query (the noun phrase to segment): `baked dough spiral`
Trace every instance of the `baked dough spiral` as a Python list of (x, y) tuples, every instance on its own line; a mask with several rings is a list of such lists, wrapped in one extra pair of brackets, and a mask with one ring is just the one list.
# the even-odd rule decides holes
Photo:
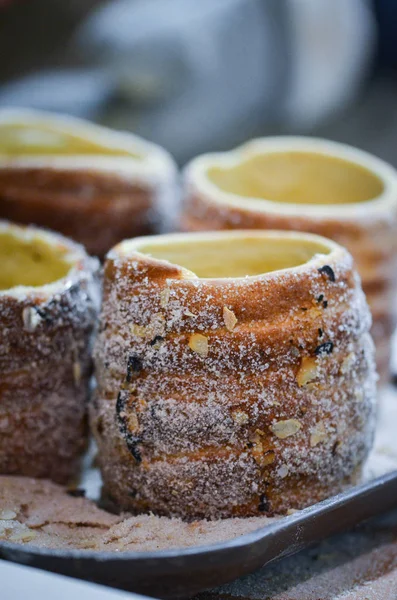
[(77, 474), (81, 455), (87, 443), (87, 405), (90, 379), (92, 371), (91, 359), (92, 341), (99, 305), (98, 262), (89, 258), (82, 247), (61, 236), (33, 227), (21, 227), (0, 220), (0, 473), (47, 477), (63, 484)]
[(268, 231), (225, 232), (169, 235), (124, 241), (109, 253), (105, 264), (103, 306), (95, 352), (97, 392), (91, 407), (91, 424), (99, 449), (99, 461), (106, 492), (120, 507), (137, 512), (146, 511), (189, 519), (271, 514), (303, 507), (336, 493), (359, 477), (361, 468), (371, 446), (374, 429), (376, 378), (368, 307), (349, 252), (332, 241), (310, 234)]
[(174, 190), (176, 168), (172, 159), (165, 150), (132, 134), (117, 132), (79, 119), (24, 109), (2, 109), (0, 113), (0, 217), (26, 224), (32, 223), (59, 231), (85, 245), (89, 253), (102, 257), (115, 244), (126, 237), (153, 233), (167, 219)]
[(389, 378), (390, 356), (390, 340), (395, 327), (396, 260), (397, 250), (397, 174), (394, 168), (370, 154), (345, 145), (325, 140), (286, 136), (253, 140), (231, 152), (203, 155), (193, 160), (186, 168), (184, 202), (181, 220), (182, 229), (188, 231), (227, 229), (276, 229), (305, 231), (331, 238), (347, 248), (355, 260), (373, 317), (372, 333), (376, 346), (378, 370), (384, 382)]

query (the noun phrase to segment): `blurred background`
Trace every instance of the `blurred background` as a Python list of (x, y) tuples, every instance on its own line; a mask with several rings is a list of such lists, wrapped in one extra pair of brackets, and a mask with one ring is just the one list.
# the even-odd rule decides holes
[(322, 136), (359, 146), (397, 165), (397, 2), (390, 0), (112, 0), (0, 0), (0, 106), (27, 106), (82, 116), (117, 128), (131, 130), (168, 148), (181, 164), (200, 152), (230, 148), (254, 136), (287, 133)]

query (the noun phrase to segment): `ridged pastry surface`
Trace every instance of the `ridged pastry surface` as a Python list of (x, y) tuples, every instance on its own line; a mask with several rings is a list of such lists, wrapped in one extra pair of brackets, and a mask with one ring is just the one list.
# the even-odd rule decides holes
[[(370, 329), (370, 314), (349, 253), (324, 238), (281, 232), (223, 232), (219, 233), (164, 236), (125, 242), (112, 250), (105, 265), (103, 307), (95, 354), (97, 393), (91, 408), (91, 423), (99, 448), (99, 461), (107, 493), (126, 510), (192, 518), (266, 515), (305, 506), (337, 492), (357, 479), (372, 442), (375, 417), (376, 378)], [(253, 239), (267, 250), (284, 243), (293, 266), (274, 270), (267, 263), (266, 272), (233, 278), (234, 261)], [(222, 277), (204, 278), (205, 270), (214, 268), (210, 252), (200, 278), (190, 268), (207, 250), (213, 251), (216, 265), (224, 264)], [(180, 257), (180, 264), (165, 261), (168, 246), (169, 256)]]
[[(383, 381), (389, 378), (390, 340), (396, 324), (396, 314), (394, 298), (396, 292), (397, 244), (397, 173), (393, 168), (382, 161), (356, 149), (323, 140), (284, 137), (255, 140), (231, 152), (204, 155), (193, 160), (185, 171), (185, 186), (181, 225), (184, 231), (193, 231), (243, 229), (278, 229), (310, 232), (330, 238), (347, 248), (354, 258), (373, 317), (372, 333), (377, 351), (377, 365)], [(310, 182), (311, 202), (305, 204), (301, 177), (316, 175), (309, 159), (300, 172), (293, 158), (293, 154), (306, 151), (330, 159), (330, 173), (323, 163), (315, 181)], [(280, 171), (272, 169), (266, 179), (266, 169), (260, 169), (260, 157), (270, 158), (279, 152), (283, 152), (284, 162), (276, 165)], [(315, 204), (315, 195), (321, 188), (321, 180), (327, 188)], [(360, 182), (360, 170), (350, 172), (351, 167), (368, 171)], [(244, 171), (245, 165), (254, 162), (255, 171)], [(331, 172), (335, 160), (339, 161), (339, 173)], [(260, 197), (261, 190), (274, 194), (273, 198)], [(338, 197), (333, 204), (329, 203), (334, 190)], [(371, 199), (367, 197), (370, 191), (377, 195)], [(296, 197), (296, 203), (292, 203), (292, 197)], [(347, 166), (343, 169), (344, 160)]]
[(47, 477), (59, 482), (64, 482), (77, 475), (81, 455), (87, 443), (87, 429), (86, 416), (89, 382), (92, 370), (91, 361), (92, 340), (99, 302), (98, 262), (88, 257), (83, 248), (62, 237), (33, 227), (24, 228), (0, 221), (0, 320), (0, 473)]
[(126, 237), (154, 232), (167, 217), (165, 208), (174, 192), (175, 166), (169, 154), (161, 148), (129, 133), (122, 133), (75, 118), (23, 109), (0, 109), (0, 217), (24, 224), (32, 223), (59, 231), (85, 245), (89, 253), (102, 257), (114, 244)]

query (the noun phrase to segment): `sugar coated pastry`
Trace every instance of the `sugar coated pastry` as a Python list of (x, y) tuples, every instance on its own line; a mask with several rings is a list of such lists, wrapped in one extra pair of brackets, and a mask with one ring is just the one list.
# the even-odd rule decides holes
[(185, 199), (181, 223), (183, 229), (191, 231), (221, 229), (281, 229), (306, 231), (326, 236), (345, 246), (354, 257), (373, 317), (373, 335), (376, 347), (378, 368), (384, 380), (388, 378), (390, 358), (390, 339), (395, 327), (394, 295), (396, 290), (397, 214), (397, 174), (394, 168), (370, 154), (348, 146), (324, 140), (296, 137), (279, 137), (254, 140), (231, 152), (203, 155), (193, 160), (185, 171)]
[(90, 254), (102, 256), (116, 243), (126, 237), (151, 233), (169, 216), (175, 175), (174, 162), (165, 150), (132, 134), (118, 132), (75, 118), (23, 109), (0, 109), (0, 217), (26, 224), (32, 223), (57, 230), (85, 245)]
[(368, 307), (350, 254), (336, 243), (312, 234), (270, 231), (233, 231), (225, 232), (166, 235), (125, 241), (108, 253), (104, 275), (104, 299), (95, 354), (97, 392), (90, 409), (92, 426), (99, 449), (99, 462), (107, 494), (123, 509), (191, 519), (268, 515), (308, 505), (333, 494), (357, 480), (372, 443), (375, 419), (376, 378)]
[(61, 236), (38, 228), (17, 226), (5, 221), (0, 221), (0, 473), (48, 477), (60, 482), (65, 482), (77, 473), (81, 454), (87, 442), (86, 410), (91, 372), (91, 347), (99, 301), (97, 273), (98, 266), (97, 259), (90, 259), (82, 247)]

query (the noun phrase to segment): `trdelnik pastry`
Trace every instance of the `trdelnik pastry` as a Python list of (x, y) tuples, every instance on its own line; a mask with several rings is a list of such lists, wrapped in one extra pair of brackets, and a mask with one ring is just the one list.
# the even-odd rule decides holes
[(373, 334), (377, 352), (378, 369), (384, 380), (389, 376), (390, 341), (395, 325), (395, 310), (397, 234), (397, 172), (392, 166), (367, 153), (345, 145), (325, 140), (287, 136), (254, 140), (230, 152), (202, 155), (193, 160), (185, 171), (185, 198), (181, 224), (183, 229), (191, 231), (221, 229), (281, 229), (306, 231), (326, 236), (345, 246), (354, 256), (373, 317)]
[(91, 408), (91, 422), (99, 450), (99, 461), (106, 492), (124, 509), (193, 518), (212, 518), (280, 513), (290, 508), (301, 508), (335, 493), (359, 478), (361, 467), (371, 447), (375, 420), (376, 377), (370, 328), (371, 319), (359, 279), (348, 251), (328, 239), (304, 233), (265, 231), (225, 232), (169, 235), (124, 241), (109, 252), (105, 265), (103, 306), (95, 354), (97, 393)]
[(77, 475), (81, 455), (87, 444), (86, 412), (91, 372), (91, 344), (99, 305), (98, 260), (89, 258), (81, 246), (59, 235), (34, 227), (21, 227), (0, 220), (0, 473), (47, 477), (62, 483)]
[(0, 217), (26, 224), (32, 223), (57, 230), (85, 245), (89, 253), (101, 256), (116, 243), (126, 237), (151, 233), (169, 218), (174, 191), (176, 169), (173, 160), (165, 150), (132, 134), (119, 132), (71, 117), (20, 109), (2, 109), (0, 113)]

